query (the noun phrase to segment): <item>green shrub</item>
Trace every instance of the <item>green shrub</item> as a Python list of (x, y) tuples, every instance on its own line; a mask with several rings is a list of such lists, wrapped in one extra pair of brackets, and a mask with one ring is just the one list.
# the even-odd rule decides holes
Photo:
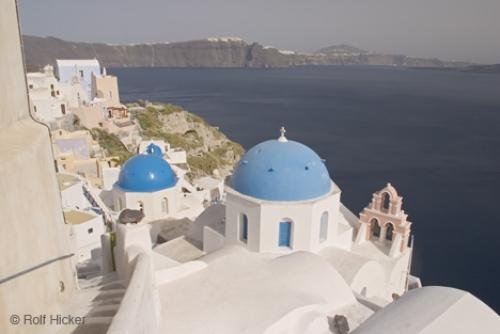
[(209, 153), (203, 153), (202, 156), (188, 156), (187, 160), (188, 164), (194, 173), (202, 172), (208, 175), (212, 175), (214, 170), (220, 166), (220, 161), (216, 157)]
[(179, 106), (171, 104), (163, 104), (162, 107), (157, 111), (163, 115), (167, 115), (175, 113), (182, 112), (183, 110), (183, 108)]
[(204, 124), (205, 122), (202, 117), (193, 114), (189, 114), (187, 115), (187, 119), (189, 122), (196, 123), (200, 123)]
[(118, 156), (119, 162), (117, 163), (122, 164), (132, 156), (132, 153), (128, 151), (126, 147), (117, 136), (106, 131), (98, 128), (93, 128), (90, 132), (93, 138), (98, 141), (99, 145), (107, 152), (108, 156)]

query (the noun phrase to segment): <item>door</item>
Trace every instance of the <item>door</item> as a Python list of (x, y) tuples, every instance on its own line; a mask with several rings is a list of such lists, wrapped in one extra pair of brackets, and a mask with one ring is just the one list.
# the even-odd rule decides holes
[(280, 221), (279, 232), (279, 246), (282, 247), (290, 247), (291, 235), (291, 222), (285, 221), (281, 222)]

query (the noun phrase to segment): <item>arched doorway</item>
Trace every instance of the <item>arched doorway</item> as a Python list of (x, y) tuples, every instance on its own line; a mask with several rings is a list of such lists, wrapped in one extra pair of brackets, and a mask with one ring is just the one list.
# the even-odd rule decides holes
[(163, 199), (162, 197), (162, 212), (166, 214), (168, 214), (169, 210), (168, 204), (168, 200), (165, 196)]
[(291, 239), (292, 225), (292, 221), (288, 219), (284, 219), (279, 223), (279, 227), (278, 246), (281, 247), (291, 247)]
[(240, 230), (239, 232), (240, 236), (240, 240), (245, 243), (247, 242), (248, 238), (248, 218), (246, 214), (241, 214), (240, 219)]
[(327, 239), (328, 235), (328, 224), (329, 216), (328, 212), (325, 211), (322, 215), (321, 217), (320, 224), (320, 230), (319, 239), (320, 243), (325, 241)]
[(380, 225), (377, 219), (375, 218), (373, 218), (370, 222), (371, 229), (371, 233), (373, 237), (378, 238), (380, 237), (381, 230)]
[(386, 232), (385, 239), (389, 241), (392, 241), (393, 237), (394, 227), (392, 223), (387, 223), (386, 226)]

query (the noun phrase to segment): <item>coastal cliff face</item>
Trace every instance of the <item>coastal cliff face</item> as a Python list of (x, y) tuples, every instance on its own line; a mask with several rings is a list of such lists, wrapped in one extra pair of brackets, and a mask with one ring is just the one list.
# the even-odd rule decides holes
[(70, 59), (97, 58), (104, 66), (111, 67), (246, 67), (286, 67), (294, 64), (295, 57), (281, 53), (278, 49), (266, 48), (256, 43), (250, 44), (238, 39), (211, 39), (174, 43), (164, 43), (125, 45), (114, 45), (99, 43), (70, 42), (51, 37), (44, 38), (31, 36), (23, 36), (26, 63), (29, 68), (40, 68), (47, 64), (54, 64), (56, 59)]
[(273, 47), (265, 47), (258, 43), (248, 43), (238, 38), (214, 38), (184, 42), (123, 45), (116, 45), (96, 43), (72, 42), (50, 37), (23, 36), (25, 57), (28, 70), (37, 70), (47, 64), (54, 64), (56, 59), (75, 59), (96, 58), (106, 67), (173, 67), (208, 68), (212, 67), (227, 68), (239, 68), (248, 67), (252, 68), (283, 67), (306, 65), (375, 65), (421, 67), (462, 67), (469, 64), (457, 62), (448, 62), (435, 59), (414, 58), (401, 55), (390, 55), (373, 53), (345, 45), (333, 46), (322, 49), (312, 54), (303, 54), (279, 50)]

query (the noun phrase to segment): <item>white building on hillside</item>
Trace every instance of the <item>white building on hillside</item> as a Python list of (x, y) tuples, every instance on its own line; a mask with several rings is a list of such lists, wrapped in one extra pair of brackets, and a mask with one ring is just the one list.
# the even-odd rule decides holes
[(101, 68), (97, 59), (56, 59), (56, 74), (62, 84), (69, 85), (76, 80), (80, 82), (88, 97), (92, 97), (92, 76), (94, 75), (101, 76)]
[(69, 235), (71, 243), (71, 246), (75, 254), (77, 262), (79, 263), (91, 260), (98, 264), (101, 260), (101, 235), (105, 233), (106, 231), (102, 215), (99, 215), (89, 210), (69, 210), (64, 212), (64, 218), (69, 227)]
[(68, 111), (68, 106), (60, 85), (56, 78), (55, 78), (52, 66), (47, 65), (42, 72), (28, 73), (27, 76), (28, 89), (31, 111), (33, 116), (44, 123), (54, 122), (57, 118), (64, 116)]
[(126, 208), (139, 210), (143, 211), (146, 220), (155, 220), (171, 216), (177, 212), (179, 207), (180, 190), (179, 185), (178, 178), (167, 161), (163, 159), (160, 148), (155, 145), (148, 152), (136, 155), (130, 159), (122, 166), (118, 180), (115, 184), (113, 189), (114, 205), (115, 211), (120, 211)]
[(187, 165), (187, 153), (185, 150), (178, 148), (172, 148), (170, 144), (162, 140), (145, 140), (140, 143), (139, 148), (139, 153), (146, 152), (152, 143), (153, 144), (160, 148), (162, 156), (172, 165)]

